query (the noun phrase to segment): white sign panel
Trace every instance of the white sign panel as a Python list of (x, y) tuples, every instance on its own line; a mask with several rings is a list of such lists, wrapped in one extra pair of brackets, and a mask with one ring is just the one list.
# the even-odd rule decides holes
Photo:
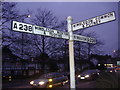
[(117, 65), (120, 65), (120, 61), (117, 61)]
[(12, 26), (12, 30), (16, 31), (29, 33), (33, 33), (33, 25), (28, 24), (15, 21), (13, 21)]
[(111, 12), (109, 13), (95, 17), (87, 20), (83, 21), (73, 24), (72, 25), (73, 31), (86, 28), (89, 27), (97, 25), (111, 21), (115, 20), (115, 12)]
[(69, 34), (70, 33), (66, 32), (55, 30), (52, 29), (39, 26), (33, 25), (28, 24), (15, 21), (13, 21), (12, 24), (12, 30), (22, 32), (30, 33), (34, 34), (38, 34), (52, 37), (61, 38), (65, 39), (69, 39)]
[(34, 24), (33, 29), (34, 32), (32, 33), (37, 34), (53, 37), (60, 38), (66, 39), (69, 39), (69, 33), (67, 32), (60, 31), (52, 29), (39, 26), (35, 26)]
[(74, 40), (83, 42), (95, 44), (96, 42), (97, 41), (93, 38), (84, 36), (73, 34)]

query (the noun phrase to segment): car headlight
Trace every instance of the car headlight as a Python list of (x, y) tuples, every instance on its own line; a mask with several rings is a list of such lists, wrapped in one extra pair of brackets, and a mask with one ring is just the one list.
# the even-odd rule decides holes
[(51, 82), (54, 80), (50, 79), (47, 81)]
[(67, 83), (68, 81), (69, 80), (64, 81)]
[(49, 88), (52, 88), (54, 86), (50, 85), (49, 84)]
[(79, 74), (78, 77), (81, 77)]
[(34, 84), (34, 81), (31, 81), (30, 84)]
[(38, 83), (40, 84), (41, 85), (42, 85), (46, 82), (42, 81)]
[(100, 75), (100, 73), (97, 73), (97, 75)]
[(109, 71), (112, 72), (112, 71), (113, 70)]
[(90, 76), (88, 75), (84, 76), (87, 78)]

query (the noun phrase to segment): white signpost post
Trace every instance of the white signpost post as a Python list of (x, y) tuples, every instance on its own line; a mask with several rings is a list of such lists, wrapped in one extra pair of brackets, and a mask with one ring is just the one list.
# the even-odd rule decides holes
[(97, 41), (93, 38), (79, 35), (73, 34), (73, 31), (86, 28), (89, 27), (100, 24), (111, 21), (115, 20), (115, 13), (113, 12), (111, 12), (100, 16), (98, 16), (94, 18), (89, 19), (75, 24), (72, 24), (72, 17), (70, 16), (69, 15), (67, 19), (68, 27), (68, 32), (60, 31), (44, 27), (28, 24), (15, 21), (12, 22), (12, 30), (22, 32), (28, 33), (35, 34), (43, 35), (53, 37), (65, 39), (68, 39), (69, 41), (69, 60), (70, 66), (69, 64), (70, 68), (70, 87), (71, 89), (75, 89), (75, 75), (74, 60), (74, 44), (73, 42), (74, 40), (83, 42), (95, 44), (96, 42)]
[(72, 25), (71, 27), (72, 23), (72, 17), (70, 16), (68, 16), (67, 21), (68, 25), (69, 39), (69, 61), (70, 67), (69, 65), (70, 69), (70, 84), (71, 90), (74, 89), (75, 89), (75, 74), (74, 61), (74, 49), (73, 36)]

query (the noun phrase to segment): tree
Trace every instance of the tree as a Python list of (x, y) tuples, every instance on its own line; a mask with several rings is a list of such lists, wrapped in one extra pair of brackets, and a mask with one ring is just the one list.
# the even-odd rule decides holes
[(81, 52), (85, 52), (83, 54), (85, 53), (87, 58), (85, 59), (89, 59), (91, 53), (94, 54), (99, 54), (101, 51), (99, 49), (100, 46), (105, 44), (104, 43), (102, 40), (99, 39), (99, 38), (96, 34), (95, 32), (91, 32), (87, 33), (83, 33), (82, 35), (88, 37), (94, 38), (96, 41), (96, 43), (95, 44), (89, 43), (81, 43), (80, 41), (80, 45), (78, 41), (78, 44), (77, 49), (79, 46), (79, 49), (81, 44), (81, 50), (80, 48)]
[[(68, 46), (68, 40), (64, 39), (61, 39), (59, 44), (61, 44), (59, 48), (58, 46), (58, 48), (60, 52), (58, 58), (59, 56), (59, 63), (64, 65), (64, 71), (69, 71), (69, 48), (68, 50), (69, 46), (68, 48), (69, 44)], [(66, 32), (68, 32), (67, 27), (67, 22), (68, 21), (65, 20), (61, 21), (59, 25), (56, 27), (60, 29), (59, 30)]]
[(120, 50), (119, 49), (117, 50), (113, 50), (112, 55), (114, 58), (120, 58)]
[[(54, 60), (55, 59), (61, 54), (59, 54), (60, 52), (58, 47), (62, 46), (61, 45), (60, 43), (61, 41), (60, 39), (56, 39), (56, 38), (49, 37), (38, 35), (34, 35), (34, 40), (35, 44), (37, 47), (40, 53), (39, 55), (43, 54), (47, 54), (49, 57), (50, 58), (55, 56)], [(35, 13), (35, 17), (31, 19), (32, 23), (38, 26), (40, 26), (53, 29), (57, 29), (59, 27), (58, 22), (58, 18), (55, 16), (54, 15), (52, 11), (51, 10), (39, 8), (37, 11), (37, 13)], [(44, 64), (42, 68), (46, 67), (45, 66)], [(47, 62), (49, 62), (48, 60)], [(43, 60), (44, 62), (44, 59)]]
[(1, 31), (2, 29), (2, 37), (3, 35), (2, 43), (3, 45), (7, 45), (11, 44), (11, 38), (10, 33), (11, 27), (10, 29), (11, 24), (10, 26), (10, 21), (15, 20), (18, 16), (18, 11), (14, 8), (16, 7), (16, 3), (2, 2), (1, 1), (2, 7), (2, 12), (0, 12), (1, 16), (3, 17), (1, 18), (0, 18), (2, 22), (1, 21), (0, 26), (2, 27)]
[(91, 53), (95, 54), (99, 54), (101, 51), (97, 48), (100, 48), (101, 45), (104, 45), (104, 42), (101, 40), (99, 38), (96, 34), (95, 32), (90, 32), (86, 34), (87, 37), (91, 37), (95, 39), (96, 41), (96, 43), (95, 44), (89, 43), (87, 43), (88, 51), (87, 49), (88, 54), (88, 58), (90, 61), (90, 55)]
[(77, 32), (78, 34), (84, 36), (94, 38), (96, 39), (96, 44), (88, 43), (81, 42), (75, 41), (74, 40), (75, 54), (75, 60), (76, 66), (79, 66), (77, 67), (82, 69), (82, 67), (83, 63), (82, 65), (83, 60), (89, 60), (88, 63), (89, 61), (89, 65), (93, 66), (92, 62), (90, 62), (90, 55), (93, 54), (99, 54), (101, 51), (99, 49), (100, 46), (104, 44), (103, 41), (101, 41), (98, 37), (95, 32), (91, 32), (87, 33), (89, 32), (86, 33), (84, 29), (83, 31)]
[[(30, 12), (29, 11), (24, 13), (25, 14), (19, 14), (22, 12), (19, 12), (18, 8), (17, 10), (17, 3), (9, 2), (2, 2), (2, 13), (1, 11), (2, 19), (1, 17), (2, 24), (1, 22), (0, 26), (2, 26), (2, 36), (3, 36), (2, 40), (2, 44), (3, 48), (5, 46), (9, 47), (13, 54), (14, 54), (22, 58), (22, 59), (26, 59), (24, 58), (28, 59), (31, 56), (35, 56), (33, 55), (34, 53), (35, 55), (34, 49), (37, 49), (32, 47), (34, 47), (33, 41), (32, 43), (30, 37), (31, 39), (32, 35), (24, 33), (12, 31), (11, 28), (11, 24), (13, 20), (21, 22), (24, 22), (27, 17), (28, 19), (28, 14), (30, 14)], [(24, 52), (22, 52), (23, 47), (24, 45)], [(32, 49), (27, 49), (29, 48), (34, 48)], [(25, 36), (26, 36), (26, 38), (22, 37)], [(33, 54), (31, 52), (33, 51)]]
[[(6, 46), (10, 48), (10, 46), (14, 44), (14, 40), (17, 39), (15, 40), (19, 42), (19, 38), (17, 37), (16, 36), (16, 32), (12, 32), (11, 29), (11, 21), (14, 20), (18, 20), (19, 15), (20, 17), (19, 12), (16, 8), (17, 3), (3, 2), (1, 2), (2, 6), (2, 12), (0, 12), (1, 16), (2, 16), (1, 21), (2, 21), (0, 25), (2, 27), (1, 31), (2, 29), (1, 33), (2, 31), (2, 45), (3, 47)], [(19, 36), (18, 32), (17, 35), (18, 36)], [(18, 52), (19, 54), (19, 51)]]
[[(16, 33), (12, 34), (14, 33), (11, 31), (11, 21), (13, 20), (17, 20), (19, 16), (20, 16), (18, 12), (19, 12), (16, 8), (17, 3), (3, 2), (2, 3), (2, 10), (1, 14), (2, 16), (1, 20), (2, 22), (0, 26), (2, 27), (1, 31), (2, 29), (2, 37), (3, 35), (2, 42), (3, 47), (4, 46), (8, 46), (8, 47), (12, 44), (13, 34), (14, 36), (15, 34)], [(16, 40), (18, 39), (17, 37)]]
[[(57, 17), (53, 15), (53, 12), (49, 10), (45, 9), (38, 8), (40, 9), (37, 10), (37, 14), (36, 12), (34, 19), (33, 17), (31, 21), (33, 22), (33, 24), (40, 26), (42, 26), (48, 28), (54, 28), (57, 23)], [(45, 49), (47, 48), (48, 44), (47, 45), (48, 41), (47, 39), (50, 39), (45, 37), (46, 36), (37, 35), (36, 38), (36, 44), (40, 52), (44, 53), (45, 51), (46, 53)]]

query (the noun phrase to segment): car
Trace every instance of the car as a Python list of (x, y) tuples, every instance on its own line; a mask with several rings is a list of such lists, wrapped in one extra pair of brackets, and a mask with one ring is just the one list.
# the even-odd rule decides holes
[(77, 75), (77, 78), (81, 80), (93, 80), (97, 78), (98, 75), (99, 77), (100, 71), (97, 69), (88, 69), (90, 70), (86, 70), (82, 72), (82, 73)]
[(115, 68), (116, 72), (120, 71), (120, 67), (117, 67)]
[(61, 85), (66, 85), (64, 84), (68, 83), (68, 77), (62, 73), (56, 72), (52, 72), (54, 73), (49, 73), (41, 75), (39, 78), (34, 80), (30, 81), (30, 85), (33, 87), (38, 88), (53, 88), (54, 86)]
[(110, 67), (106, 69), (105, 72), (116, 72), (116, 68), (114, 67)]

